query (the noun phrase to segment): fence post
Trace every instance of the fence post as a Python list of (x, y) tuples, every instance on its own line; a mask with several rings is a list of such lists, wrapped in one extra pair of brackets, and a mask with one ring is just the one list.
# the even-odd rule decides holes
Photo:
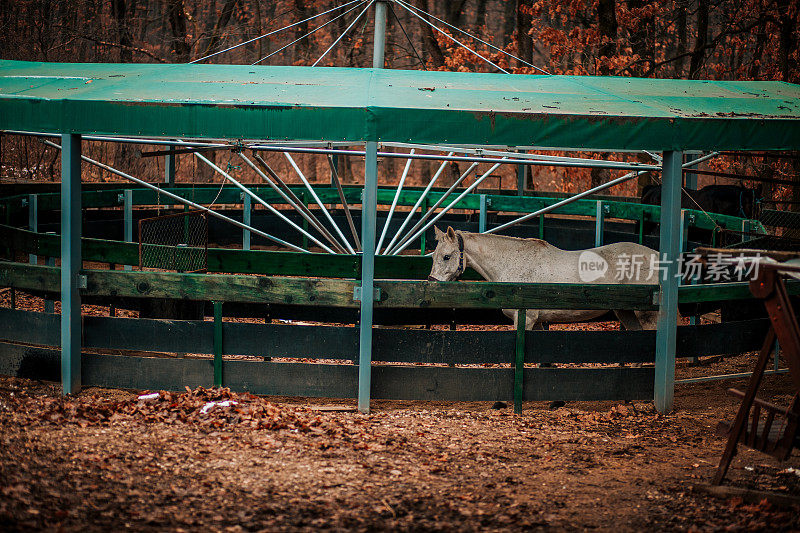
[(595, 247), (599, 247), (603, 245), (604, 235), (603, 236), (604, 228), (605, 210), (605, 206), (603, 201), (597, 201), (596, 204), (595, 236)]
[(665, 151), (663, 159), (659, 257), (666, 265), (663, 276), (660, 280), (660, 297), (656, 338), (656, 357), (655, 368), (654, 401), (657, 410), (662, 414), (671, 411), (673, 406), (678, 293), (677, 262), (680, 246), (680, 216), (682, 173), (682, 151)]
[(79, 290), (79, 279), (81, 267), (81, 223), (82, 215), (81, 192), (81, 134), (62, 134), (61, 227), (61, 374), (63, 394), (79, 393), (81, 386), (81, 300)]
[(174, 152), (176, 147), (172, 146), (168, 149), (170, 153), (165, 156), (165, 183), (170, 187), (174, 186), (175, 181), (176, 167), (176, 155), (172, 152)]
[(515, 348), (514, 392), (514, 412), (518, 414), (522, 414), (522, 404), (524, 396), (524, 366), (526, 326), (526, 309), (517, 309)]
[[(251, 198), (249, 195), (242, 193), (243, 203), (243, 223), (249, 227), (251, 224), (251, 213), (252, 215)], [(251, 246), (251, 233), (249, 229), (243, 229), (243, 241), (242, 250), (250, 250)]]
[[(29, 217), (28, 224), (29, 230), (33, 232), (38, 232), (38, 195), (34, 194), (29, 194), (28, 199)], [(38, 256), (35, 254), (29, 254), (29, 263), (35, 265), (38, 263)]]
[[(132, 189), (125, 189), (123, 192), (123, 205), (124, 227), (124, 238), (125, 242), (133, 242), (133, 223), (132, 208), (133, 204), (132, 197)], [(123, 268), (127, 271), (132, 271), (132, 265), (125, 264)]]
[[(46, 297), (44, 299), (44, 313), (55, 313), (55, 301)], [(54, 267), (56, 264), (55, 257), (45, 257), (45, 265), (47, 266)]]
[[(428, 232), (423, 232), (421, 236), (420, 245), (421, 250), (419, 255), (425, 255), (426, 251), (426, 233)], [(422, 213), (426, 212), (428, 208), (428, 200), (426, 197), (421, 204), (420, 211)]]
[(362, 250), (361, 293), (359, 334), (358, 405), (359, 412), (368, 413), (370, 408), (371, 383), (372, 343), (372, 332), (374, 289), (374, 263), (377, 208), (377, 143), (369, 140), (366, 144), (365, 175), (365, 181), (362, 205)]
[(482, 233), (486, 231), (487, 211), (487, 199), (486, 194), (480, 194), (479, 199), (479, 233)]
[[(688, 190), (697, 190), (697, 174), (689, 172), (684, 173), (685, 187)], [(688, 163), (693, 161), (699, 158), (699, 155), (695, 154), (686, 154), (684, 159)], [(689, 167), (692, 169), (697, 167)]]
[(214, 387), (222, 387), (223, 379), (222, 353), (223, 347), (223, 334), (222, 311), (222, 302), (218, 301), (212, 301), (214, 320), (213, 347), (214, 363), (213, 362), (214, 376)]

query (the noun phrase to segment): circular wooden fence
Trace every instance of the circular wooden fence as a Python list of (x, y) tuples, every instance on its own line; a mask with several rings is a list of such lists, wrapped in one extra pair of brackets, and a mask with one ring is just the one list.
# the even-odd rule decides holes
[[(220, 385), (261, 394), (301, 396), (354, 397), (358, 389), (359, 329), (351, 326), (358, 321), (360, 256), (208, 247), (207, 274), (138, 270), (138, 245), (130, 230), (137, 220), (171, 205), (156, 192), (143, 189), (85, 191), (83, 195), (85, 236), (82, 241), (83, 261), (109, 264), (112, 269), (84, 269), (79, 282), (82, 303), (134, 309), (147, 299), (203, 301), (211, 321), (93, 316), (82, 317), (82, 377), (84, 385), (144, 389), (181, 389), (185, 386)], [(395, 328), (375, 328), (373, 335), (372, 398), (417, 400), (557, 400), (652, 399), (654, 381), (655, 331), (468, 331)], [(658, 306), (658, 288), (642, 285), (510, 284), (478, 281), (475, 272), (467, 272), (463, 282), (429, 283), (430, 257), (420, 256), (376, 256), (375, 324), (503, 323), (499, 309), (559, 308), (655, 310)], [(24, 377), (59, 379), (60, 317), (51, 311), (60, 291), (60, 270), (51, 259), (60, 255), (57, 227), (58, 193), (12, 195), (1, 199), (0, 253), (10, 261), (0, 262), (0, 286), (43, 297), (45, 312), (0, 307), (0, 373)], [(597, 241), (634, 240), (656, 247), (647, 225), (659, 219), (659, 207), (615, 200), (580, 200), (517, 230), (524, 235), (574, 242), (572, 247), (586, 247)], [(764, 319), (678, 327), (677, 357), (746, 352), (759, 348), (768, 324)], [(532, 212), (556, 201), (552, 198), (473, 194), (465, 196), (449, 223), (465, 229), (486, 229), (507, 214)], [(745, 283), (685, 285), (679, 289), (680, 303), (716, 302), (751, 299)], [(685, 233), (712, 243), (718, 228), (741, 229), (744, 219), (684, 210)], [(176, 187), (169, 190), (198, 203), (210, 203), (219, 192), (217, 187)], [(224, 190), (216, 201), (242, 215), (238, 191)], [(210, 227), (211, 242), (251, 236)], [(335, 206), (339, 197), (334, 189), (318, 189), (321, 200)], [(397, 204), (410, 207), (418, 199), (419, 190), (402, 194)], [(222, 319), (223, 317), (263, 317), (265, 323), (242, 323)], [(278, 204), (273, 191), (253, 187), (255, 193)], [(389, 205), (394, 192), (381, 189), (378, 202)], [(345, 189), (350, 203), (358, 204), (360, 189)], [(423, 235), (417, 246), (423, 252), (431, 248), (430, 235)], [(294, 324), (297, 319), (338, 325)], [(176, 357), (172, 354), (204, 354), (211, 357)], [(646, 363), (637, 368), (617, 363)], [(543, 362), (562, 366), (538, 367)], [(277, 362), (264, 357), (295, 361)]]

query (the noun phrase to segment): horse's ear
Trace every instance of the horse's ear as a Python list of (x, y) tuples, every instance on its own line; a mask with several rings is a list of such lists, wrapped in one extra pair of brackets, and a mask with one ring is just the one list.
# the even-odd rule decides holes
[(450, 240), (455, 241), (456, 239), (456, 235), (454, 229), (453, 230), (452, 226), (448, 226), (447, 231), (447, 236)]
[(437, 226), (434, 226), (435, 239), (438, 241), (442, 240), (442, 237), (446, 234), (440, 230)]

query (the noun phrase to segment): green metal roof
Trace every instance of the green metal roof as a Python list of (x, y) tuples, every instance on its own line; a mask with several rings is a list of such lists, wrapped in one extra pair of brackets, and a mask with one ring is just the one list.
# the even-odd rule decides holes
[(67, 64), (0, 61), (0, 129), (161, 137), (381, 141), (607, 149), (744, 149), (800, 149), (800, 86), (779, 82), (734, 82), (570, 76), (488, 74), (361, 69), (225, 65), (147, 64)]

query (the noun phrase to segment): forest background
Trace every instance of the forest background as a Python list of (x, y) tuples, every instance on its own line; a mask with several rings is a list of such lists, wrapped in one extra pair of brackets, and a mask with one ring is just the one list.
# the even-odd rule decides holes
[[(779, 80), (795, 83), (800, 81), (799, 25), (800, 2), (793, 0), (457, 0), (451, 1), (409, 0), (413, 5), (553, 74), (727, 80)], [(0, 0), (0, 59), (64, 62), (105, 62), (186, 63), (345, 3), (341, 1), (182, 0)], [(388, 18), (385, 68), (493, 72), (497, 70), (394, 3)], [(360, 7), (285, 49), (280, 48), (331, 20), (338, 11), (202, 61), (212, 63), (278, 65), (311, 65), (354, 19)], [(2, 139), (1, 181), (59, 181), (59, 154), (33, 139), (7, 135)], [(799, 179), (800, 157), (785, 158), (738, 156), (711, 161), (700, 168), (770, 179)], [(86, 142), (89, 155), (149, 181), (161, 181), (164, 169), (160, 158), (139, 158), (139, 146)], [(325, 66), (371, 67), (373, 16), (370, 10), (320, 63)], [(527, 180), (526, 188), (547, 191), (576, 192), (613, 177), (610, 172), (536, 166)], [(513, 74), (537, 74), (537, 70), (451, 30), (438, 21), (427, 19)], [(222, 180), (190, 156), (179, 157), (177, 181), (197, 183)], [(300, 157), (301, 168), (320, 183), (328, 181), (327, 163), (321, 157)], [(380, 163), (381, 184), (397, 184), (404, 163), (387, 158)], [(436, 168), (436, 163), (414, 162), (410, 175), (411, 184), (425, 184)], [(344, 179), (347, 183), (363, 183), (363, 160), (352, 158), (345, 162)], [(516, 188), (515, 168), (508, 167), (486, 182), (489, 187)], [(789, 187), (765, 182), (765, 197), (793, 198)], [(732, 183), (754, 186), (756, 182), (701, 175), (699, 183)], [(114, 176), (86, 168), (86, 180), (116, 181)], [(638, 195), (636, 182), (612, 188), (612, 194)], [(286, 164), (275, 156), (272, 161), (289, 182), (293, 177)], [(649, 161), (647, 155), (613, 154), (612, 159)], [(460, 168), (452, 164), (442, 184), (457, 178)], [(238, 177), (249, 183), (258, 180), (241, 169)], [(581, 154), (600, 159), (608, 154)], [(224, 164), (227, 154), (215, 156)]]

